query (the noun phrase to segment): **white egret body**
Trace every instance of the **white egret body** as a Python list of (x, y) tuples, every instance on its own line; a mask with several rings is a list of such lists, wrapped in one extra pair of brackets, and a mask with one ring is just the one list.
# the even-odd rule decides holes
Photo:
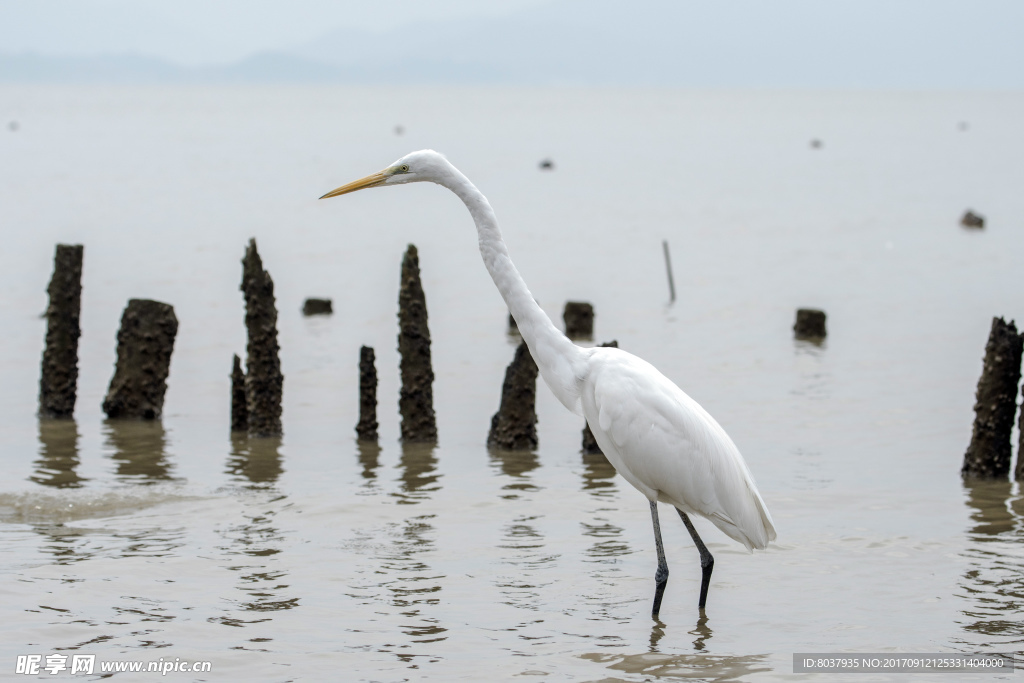
[(649, 499), (659, 560), (653, 616), (658, 615), (668, 573), (661, 539), (657, 501), (676, 507), (700, 552), (703, 577), (699, 605), (703, 609), (714, 561), (686, 515), (699, 514), (748, 549), (764, 549), (776, 536), (773, 522), (741, 454), (724, 430), (704, 409), (649, 363), (618, 348), (579, 348), (560, 332), (537, 304), (511, 260), (492, 208), (484, 195), (442, 155), (428, 149), (406, 155), (384, 170), (343, 186), (321, 197), (332, 197), (370, 187), (425, 181), (437, 183), (454, 192), (468, 207), (477, 228), (481, 255), (490, 275), (509, 308), (546, 384), (565, 407), (586, 419), (600, 447), (619, 474)]

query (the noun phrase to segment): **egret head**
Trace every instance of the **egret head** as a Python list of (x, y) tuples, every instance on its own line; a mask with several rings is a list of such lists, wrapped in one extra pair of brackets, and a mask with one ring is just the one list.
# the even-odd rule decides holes
[(441, 183), (444, 177), (450, 173), (451, 166), (442, 155), (432, 150), (422, 150), (405, 155), (383, 170), (337, 188), (323, 195), (320, 199), (338, 196), (366, 188), (426, 181)]

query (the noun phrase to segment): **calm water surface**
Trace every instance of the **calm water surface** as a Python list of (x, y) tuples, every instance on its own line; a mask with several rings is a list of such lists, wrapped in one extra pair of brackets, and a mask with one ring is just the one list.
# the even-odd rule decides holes
[[(992, 315), (1024, 319), (1020, 264), (1024, 246), (1024, 96), (1017, 94), (833, 94), (588, 90), (264, 88), (41, 88), (0, 87), (0, 187), (4, 248), (0, 253), (0, 458), (5, 476), (0, 489), (0, 669), (12, 672), (17, 654), (94, 653), (101, 660), (210, 660), (214, 671), (195, 680), (527, 680), (596, 681), (792, 679), (793, 652), (1015, 652), (1024, 640), (1024, 498), (1010, 481), (964, 485), (957, 472), (970, 434), (974, 388)], [(484, 439), (516, 341), (505, 333), (506, 310), (479, 260), (470, 219), (456, 198), (435, 185), (376, 190), (322, 203), (316, 196), (424, 146), (444, 151), (492, 199), (515, 261), (543, 307), (556, 320), (566, 299), (592, 301), (597, 313), (595, 343), (612, 339), (656, 365), (713, 413), (742, 449), (777, 523), (778, 543), (751, 556), (701, 520), (697, 524), (717, 560), (706, 615), (698, 615), (699, 559), (682, 525), (663, 516), (671, 577), (659, 623), (649, 618), (655, 560), (647, 503), (599, 458), (579, 454), (581, 421), (538, 390), (540, 449), (528, 453), (489, 452)], [(250, 440), (228, 435), (230, 357), (245, 350), (240, 260), (252, 235), (276, 284), (285, 387), (284, 439)], [(112, 372), (119, 314), (132, 296), (173, 303), (180, 322), (162, 423), (106, 422), (99, 407)], [(396, 310), (400, 256), (409, 241), (419, 247), (433, 339), (438, 447), (398, 444)], [(47, 286), (56, 242), (85, 244), (78, 408), (74, 422), (35, 418)], [(356, 444), (358, 348), (365, 343), (378, 351), (381, 447)], [(793, 311), (802, 305), (826, 309), (830, 336), (821, 346), (792, 340)], [(303, 319), (299, 308), (307, 295), (334, 298), (334, 317)], [(660, 240), (671, 243), (679, 301), (669, 306)], [(987, 216), (985, 231), (967, 232), (956, 224), (967, 207)]]

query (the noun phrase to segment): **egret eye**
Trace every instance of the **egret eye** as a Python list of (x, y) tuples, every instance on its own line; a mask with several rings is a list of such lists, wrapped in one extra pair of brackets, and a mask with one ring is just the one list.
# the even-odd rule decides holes
[(409, 172), (409, 166), (406, 164), (404, 164), (399, 167), (400, 172)]

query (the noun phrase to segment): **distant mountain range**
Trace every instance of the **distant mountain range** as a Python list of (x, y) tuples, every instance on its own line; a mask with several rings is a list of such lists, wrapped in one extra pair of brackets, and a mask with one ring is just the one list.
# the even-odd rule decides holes
[(666, 3), (653, 0), (564, 0), (522, 11), (509, 17), (411, 25), (381, 34), (344, 29), (330, 32), (314, 42), (283, 51), (258, 53), (234, 64), (186, 67), (137, 53), (80, 57), (0, 53), (0, 82), (109, 82), (132, 83), (240, 82), (443, 83), (646, 85), (705, 87), (962, 88), (1024, 89), (1024, 3), (1019, 0), (979, 0), (975, 6), (958, 0), (864, 0), (852, 4), (814, 0), (730, 0), (726, 2), (688, 0)]

